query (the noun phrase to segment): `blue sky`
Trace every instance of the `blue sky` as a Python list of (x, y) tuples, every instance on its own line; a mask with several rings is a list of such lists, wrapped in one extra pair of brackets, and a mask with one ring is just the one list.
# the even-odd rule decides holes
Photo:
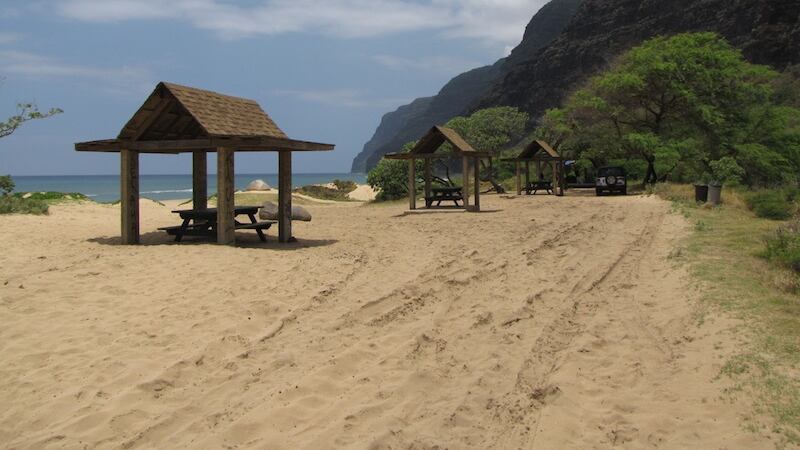
[[(35, 101), (41, 109), (58, 106), (66, 113), (50, 119), (28, 123), (10, 137), (0, 140), (0, 173), (16, 175), (117, 174), (119, 161), (114, 155), (74, 152), (73, 142), (114, 137), (160, 80), (256, 99), (290, 137), (336, 144), (335, 152), (296, 155), (294, 169), (298, 172), (345, 172), (377, 126), (382, 115), (417, 97), (431, 95), (456, 73), (496, 61), (520, 41), (525, 25), (545, 0), (71, 0), (0, 0), (0, 114), (3, 119), (15, 113), (15, 103)], [(189, 173), (191, 165), (186, 156), (143, 156), (142, 174)], [(237, 156), (238, 173), (274, 173), (277, 158), (271, 153)]]

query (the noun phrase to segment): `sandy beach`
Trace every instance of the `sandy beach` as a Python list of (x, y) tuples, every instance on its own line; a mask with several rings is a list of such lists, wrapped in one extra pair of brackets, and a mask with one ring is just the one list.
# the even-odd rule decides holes
[(307, 205), (315, 220), (293, 225), (298, 242), (281, 246), (270, 229), (268, 243), (260, 243), (254, 233), (239, 232), (236, 248), (199, 241), (176, 244), (155, 228), (178, 223), (170, 207), (142, 200), (142, 246), (119, 246), (119, 207), (89, 203), (54, 205), (49, 216), (0, 216), (3, 251), (0, 256), (0, 448), (379, 448), (384, 449), (537, 448), (765, 448), (774, 444), (744, 430), (741, 419), (748, 407), (723, 396), (729, 382), (719, 376), (721, 365), (738, 347), (734, 320), (716, 313), (698, 322), (699, 290), (682, 265), (670, 258), (690, 228), (681, 215), (670, 213), (669, 203), (650, 197), (516, 197), (491, 195), (482, 198), (483, 214), (456, 211), (406, 212), (404, 202), (386, 205), (351, 203)]

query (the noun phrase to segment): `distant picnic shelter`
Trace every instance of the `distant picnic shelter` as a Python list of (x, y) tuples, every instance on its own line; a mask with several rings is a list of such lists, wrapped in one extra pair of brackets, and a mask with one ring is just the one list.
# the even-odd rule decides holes
[[(388, 159), (401, 160), (407, 160), (409, 165), (408, 180), (409, 209), (416, 210), (416, 160), (422, 160), (424, 164), (424, 189), (426, 204), (426, 208), (432, 208), (434, 201), (439, 201), (443, 199), (456, 201), (461, 200), (466, 211), (480, 212), (480, 180), (479, 175), (481, 159), (490, 158), (492, 154), (475, 151), (456, 131), (446, 127), (437, 125), (431, 128), (408, 153), (391, 153), (383, 156)], [(442, 192), (447, 195), (441, 196), (435, 195), (432, 186), (432, 160), (449, 158), (455, 155), (436, 153), (446, 142), (450, 144), (456, 155), (462, 157), (463, 175), (463, 186), (459, 188), (445, 188)], [(470, 177), (473, 177), (474, 200), (470, 206)]]
[[(521, 195), (523, 190), (529, 194), (538, 190), (552, 191), (558, 196), (563, 196), (565, 191), (565, 159), (544, 140), (533, 140), (515, 157), (501, 160), (515, 162), (515, 186), (517, 195)], [(530, 176), (530, 162), (536, 162), (537, 181), (531, 181)], [(544, 180), (543, 165), (549, 165), (551, 168), (552, 180)], [(524, 166), (524, 190), (521, 181), (521, 170)]]
[(335, 145), (289, 139), (255, 101), (165, 82), (161, 82), (125, 126), (116, 139), (112, 139), (75, 143), (75, 150), (85, 152), (112, 152), (121, 154), (121, 231), (123, 244), (138, 244), (140, 240), (139, 209), (139, 154), (193, 154), (193, 209), (197, 211), (207, 210), (207, 152), (217, 153), (217, 220), (216, 233), (217, 243), (235, 245), (234, 164), (235, 152), (278, 152), (278, 212), (279, 242), (293, 241), (291, 218), (292, 200), (292, 151), (331, 151)]

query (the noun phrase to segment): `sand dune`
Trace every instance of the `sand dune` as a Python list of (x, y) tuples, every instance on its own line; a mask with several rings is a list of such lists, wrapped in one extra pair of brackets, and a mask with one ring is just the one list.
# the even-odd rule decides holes
[[(730, 329), (737, 323), (720, 315), (699, 324), (697, 296), (684, 269), (667, 257), (687, 230), (681, 216), (668, 213), (669, 205), (653, 198), (489, 197), (482, 199), (486, 213), (404, 213), (402, 205), (313, 205), (314, 222), (294, 224), (299, 243), (284, 248), (274, 240), (262, 245), (254, 234), (240, 233), (238, 249), (204, 243), (171, 244), (166, 236), (148, 232), (139, 247), (118, 247), (118, 208), (94, 204), (55, 206), (50, 217), (0, 216), (2, 246), (0, 287), (0, 442), (6, 448), (533, 448), (757, 448), (770, 445), (742, 428), (741, 417), (747, 406), (720, 398), (727, 382), (717, 378), (722, 362), (738, 345)], [(175, 223), (169, 208), (147, 202), (142, 209), (143, 231)]]

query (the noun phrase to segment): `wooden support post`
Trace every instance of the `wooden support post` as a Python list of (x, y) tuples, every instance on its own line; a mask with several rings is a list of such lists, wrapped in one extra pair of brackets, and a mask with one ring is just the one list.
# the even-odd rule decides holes
[(530, 163), (529, 161), (525, 161), (525, 183), (526, 189), (530, 184)]
[(217, 149), (217, 242), (220, 244), (226, 244), (231, 245), (235, 244), (235, 217), (234, 194), (234, 149), (221, 147)]
[(409, 167), (408, 170), (408, 183), (409, 207), (410, 210), (415, 210), (416, 208), (416, 160), (412, 158), (408, 160)]
[(543, 179), (543, 175), (541, 159), (536, 161), (537, 167), (537, 180), (540, 181), (544, 181)]
[(565, 194), (566, 187), (565, 164), (563, 160), (558, 162), (559, 168), (559, 196), (564, 196)]
[(468, 156), (462, 156), (462, 188), (463, 202), (465, 210), (470, 210), (470, 191), (469, 187), (470, 173), (470, 164)]
[(207, 209), (208, 188), (207, 183), (207, 153), (204, 151), (193, 151), (193, 209), (197, 211)]
[(427, 205), (427, 199), (431, 197), (431, 191), (432, 185), (431, 187), (432, 175), (432, 160), (427, 157), (424, 161), (424, 178), (425, 184), (424, 189), (424, 193), (426, 200), (426, 207)]
[(140, 240), (139, 217), (139, 156), (138, 152), (129, 150), (121, 150), (121, 170), (120, 174), (121, 188), (121, 228), (122, 244), (129, 245), (139, 244)]
[(558, 183), (557, 170), (555, 161), (552, 161), (550, 165), (551, 165), (552, 175), (552, 185), (553, 193), (557, 195)]
[(515, 161), (515, 186), (517, 194), (517, 195), (521, 195), (522, 192), (520, 175), (520, 168), (521, 164), (519, 161)]
[(480, 212), (480, 159), (475, 157), (474, 164), (474, 205), (473, 212)]
[(279, 151), (278, 174), (278, 187), (279, 191), (278, 196), (278, 210), (279, 242), (284, 243), (295, 242), (292, 231), (292, 153), (289, 151)]

